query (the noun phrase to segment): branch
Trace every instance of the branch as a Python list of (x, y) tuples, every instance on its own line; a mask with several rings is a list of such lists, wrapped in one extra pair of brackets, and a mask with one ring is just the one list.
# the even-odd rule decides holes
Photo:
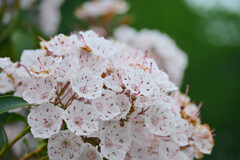
[(35, 156), (36, 156), (41, 153), (47, 148), (47, 144), (46, 144), (42, 145), (42, 146), (38, 148), (34, 151), (25, 155), (24, 154), (24, 158), (23, 156), (20, 160), (27, 160)]
[(49, 158), (49, 156), (46, 156), (39, 159), (40, 160), (48, 160)]
[(23, 129), (23, 131), (18, 134), (10, 143), (4, 146), (0, 152), (0, 158), (12, 147), (15, 143), (25, 135), (30, 132), (30, 126), (27, 126), (27, 127)]

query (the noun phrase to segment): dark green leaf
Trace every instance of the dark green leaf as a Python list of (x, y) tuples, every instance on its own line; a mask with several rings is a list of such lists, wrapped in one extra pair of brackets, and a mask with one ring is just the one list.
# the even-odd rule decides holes
[(16, 121), (21, 121), (25, 123), (26, 125), (27, 123), (26, 118), (23, 116), (19, 114), (13, 113), (11, 114), (10, 115), (7, 119), (6, 123), (12, 123)]
[(30, 152), (28, 140), (25, 138), (24, 137), (23, 143), (26, 145), (27, 151), (28, 154)]
[(4, 129), (0, 123), (0, 143), (1, 141), (0, 145), (0, 149), (2, 149), (5, 144), (6, 146), (7, 141), (7, 137), (6, 137)]
[(28, 106), (29, 105), (26, 101), (19, 97), (11, 96), (0, 96), (0, 114), (8, 111), (11, 110), (25, 106)]

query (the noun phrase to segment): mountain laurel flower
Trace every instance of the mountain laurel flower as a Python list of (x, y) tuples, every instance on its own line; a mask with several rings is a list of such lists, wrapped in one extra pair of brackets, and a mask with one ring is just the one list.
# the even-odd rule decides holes
[(105, 90), (102, 94), (102, 96), (94, 99), (92, 102), (92, 103), (96, 108), (98, 113), (98, 117), (103, 120), (109, 120), (113, 119), (121, 113), (119, 106), (115, 103), (118, 101), (118, 97), (120, 97), (114, 92), (109, 90)]
[(122, 127), (118, 124), (117, 123), (109, 126), (103, 131), (102, 131), (100, 135), (101, 141), (100, 145), (101, 147), (102, 152), (102, 156), (112, 160), (117, 159), (124, 159), (125, 156), (127, 151), (130, 149), (131, 140), (130, 135), (131, 134), (128, 125)]
[(96, 108), (88, 104), (84, 104), (83, 102), (80, 102), (76, 100), (74, 101), (73, 101), (71, 105), (65, 110), (63, 114), (63, 118), (67, 124), (69, 130), (77, 135), (88, 135), (93, 133), (96, 131), (98, 131), (98, 118)]
[(34, 137), (43, 138), (48, 138), (52, 136), (53, 134), (58, 133), (62, 124), (62, 119), (63, 109), (60, 108), (51, 104), (46, 103), (42, 103), (39, 107), (35, 108), (32, 108), (32, 109), (28, 116), (28, 123), (31, 127), (31, 131)]
[(101, 160), (103, 159), (99, 152), (98, 152), (97, 148), (93, 147), (91, 144), (87, 143), (85, 146), (83, 151), (80, 155), (79, 160)]
[(86, 68), (85, 68), (78, 70), (78, 71), (71, 79), (72, 89), (77, 93), (79, 97), (83, 97), (85, 98), (92, 99), (96, 98), (100, 96), (102, 92), (103, 80), (100, 76), (94, 75), (93, 74), (91, 71)]
[(54, 91), (54, 86), (55, 86), (54, 82), (53, 82), (51, 77), (41, 78), (36, 78), (38, 77), (34, 78), (30, 81), (28, 85), (28, 89), (23, 92), (23, 97), (28, 103), (33, 104), (31, 103), (40, 104), (46, 102), (48, 102), (50, 98), (51, 93)]
[[(31, 128), (31, 132), (35, 138), (48, 139), (48, 155), (50, 160), (66, 160), (73, 159), (99, 160), (103, 159), (116, 160), (136, 160), (140, 159), (165, 160), (176, 160), (202, 158), (203, 154), (210, 154), (214, 145), (213, 134), (207, 124), (202, 125), (200, 119), (200, 110), (202, 103), (198, 105), (192, 103), (187, 95), (188, 87), (185, 94), (179, 93), (177, 85), (180, 81), (185, 66), (184, 59), (182, 64), (173, 62), (183, 55), (170, 40), (159, 45), (153, 39), (148, 43), (149, 38), (135, 40), (144, 46), (154, 45), (152, 50), (147, 51), (132, 47), (114, 40), (108, 40), (91, 30), (84, 32), (80, 32), (69, 36), (61, 34), (55, 36), (49, 41), (40, 38), (41, 49), (23, 51), (20, 62), (12, 63), (9, 58), (0, 58), (0, 93), (4, 94), (12, 90), (15, 96), (20, 96), (32, 106), (27, 121)], [(176, 65), (175, 70), (182, 73), (174, 75), (178, 80), (173, 83), (168, 75), (154, 59), (148, 57), (152, 52), (161, 51), (162, 57), (166, 56), (165, 48), (172, 55), (163, 63), (170, 72), (172, 64)], [(131, 37), (126, 34), (123, 38), (130, 39)], [(157, 41), (162, 40), (158, 36)]]
[(63, 130), (59, 132), (50, 137), (48, 141), (48, 154), (50, 159), (53, 160), (70, 160), (70, 159), (74, 160), (78, 160), (78, 159), (80, 155), (84, 150), (85, 145), (82, 140), (81, 137), (76, 135), (68, 130)]

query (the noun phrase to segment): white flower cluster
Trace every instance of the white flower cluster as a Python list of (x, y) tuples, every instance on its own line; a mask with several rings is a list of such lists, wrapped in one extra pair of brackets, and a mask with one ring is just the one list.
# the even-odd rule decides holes
[(101, 16), (105, 16), (111, 14), (120, 14), (125, 13), (128, 9), (129, 7), (127, 3), (123, 0), (91, 0), (93, 1), (88, 1), (83, 4), (82, 6), (77, 8), (74, 15), (80, 19), (96, 18)]
[(71, 159), (98, 160), (105, 158), (112, 160), (136, 160), (140, 159), (163, 160), (189, 160), (202, 157), (202, 153), (210, 155), (213, 145), (213, 136), (208, 125), (201, 125), (198, 115), (201, 106), (190, 103), (189, 98), (177, 92), (177, 87), (170, 81), (168, 76), (164, 71), (160, 70), (154, 60), (147, 57), (147, 53), (114, 41), (107, 40), (92, 31), (88, 31), (68, 36), (60, 34), (48, 41), (42, 40), (40, 44), (42, 49), (36, 50), (24, 50), (20, 62), (13, 63), (7, 58), (0, 58), (1, 78), (0, 93), (15, 91), (15, 95), (22, 96), (29, 104), (35, 104), (28, 116), (28, 122), (31, 127), (31, 132), (35, 138), (48, 138), (48, 155), (51, 160), (67, 160)]
[(115, 29), (114, 33), (114, 37), (118, 40), (122, 42), (124, 42), (133, 46), (134, 47), (141, 49), (150, 51), (150, 52), (149, 56), (153, 58), (157, 63), (159, 67), (166, 68), (166, 70), (171, 76), (172, 81), (178, 86), (180, 85), (187, 65), (187, 56), (182, 50), (178, 48), (174, 41), (167, 35), (159, 32), (160, 31), (154, 30), (144, 29), (138, 32), (133, 28), (131, 28), (127, 26), (120, 26), (119, 28)]

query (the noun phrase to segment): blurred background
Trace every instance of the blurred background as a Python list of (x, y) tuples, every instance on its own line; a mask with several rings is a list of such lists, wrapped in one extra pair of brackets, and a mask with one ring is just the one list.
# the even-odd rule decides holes
[[(210, 127), (216, 129), (215, 144), (212, 155), (204, 157), (204, 160), (235, 160), (240, 159), (240, 137), (240, 107), (239, 103), (240, 81), (240, 0), (234, 0), (146, 0), (129, 0), (130, 8), (126, 15), (126, 21), (130, 21), (132, 27), (139, 29), (145, 28), (156, 29), (168, 34), (177, 44), (182, 50), (186, 52), (189, 58), (189, 62), (182, 85), (181, 91), (185, 92), (186, 84), (190, 85), (189, 95), (194, 102), (198, 103), (203, 100), (204, 104), (201, 110), (202, 121), (208, 123)], [(72, 31), (87, 27), (85, 23), (74, 16), (74, 11), (78, 5), (82, 4), (85, 0), (71, 0), (59, 1), (57, 5), (51, 8), (46, 4), (41, 6), (47, 10), (37, 17), (40, 0), (21, 0), (22, 2), (11, 0), (0, 0), (0, 57), (8, 56), (14, 61), (19, 60), (21, 54), (24, 49), (32, 49), (39, 48), (39, 41), (38, 36), (46, 38), (54, 32), (68, 34)], [(51, 27), (43, 29), (39, 20), (45, 16), (53, 16), (54, 23), (60, 26), (55, 30)], [(32, 5), (29, 7), (27, 1), (32, 1)], [(0, 117), (2, 119), (9, 115), (5, 114)], [(59, 9), (59, 11), (52, 12)]]

